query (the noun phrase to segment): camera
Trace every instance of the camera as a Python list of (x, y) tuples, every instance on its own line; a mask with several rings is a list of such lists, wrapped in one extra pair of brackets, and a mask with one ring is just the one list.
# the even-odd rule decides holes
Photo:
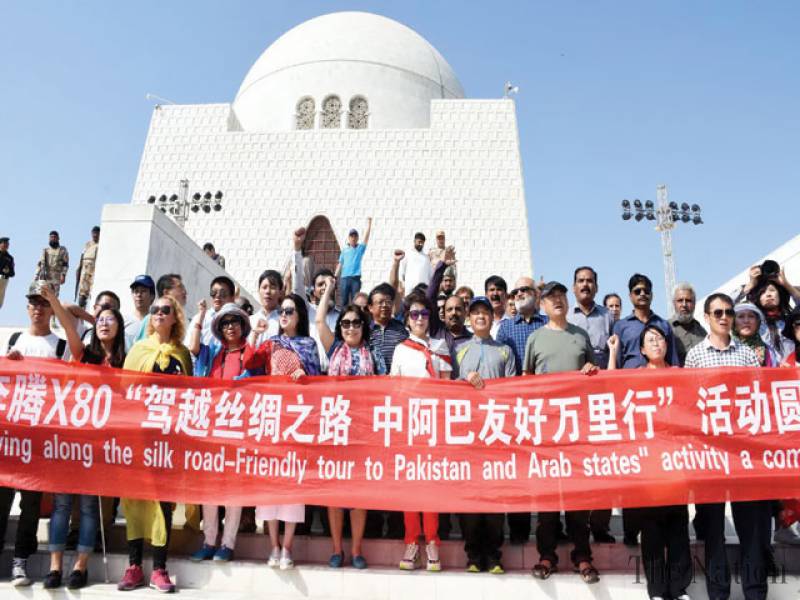
[(767, 278), (771, 278), (777, 276), (780, 270), (780, 266), (776, 261), (768, 259), (763, 262), (761, 266), (761, 276)]

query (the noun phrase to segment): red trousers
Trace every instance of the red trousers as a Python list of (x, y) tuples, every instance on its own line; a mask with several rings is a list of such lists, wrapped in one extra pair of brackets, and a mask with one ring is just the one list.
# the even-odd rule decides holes
[[(438, 535), (438, 513), (403, 512), (404, 519), (405, 533), (404, 544), (417, 543), (420, 534), (424, 532), (426, 544), (433, 542), (439, 546), (440, 542)], [(422, 531), (420, 525), (420, 516), (422, 523)]]

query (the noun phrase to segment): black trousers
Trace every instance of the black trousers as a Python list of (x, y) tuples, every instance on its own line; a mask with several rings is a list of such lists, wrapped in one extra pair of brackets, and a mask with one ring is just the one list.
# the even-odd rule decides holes
[(465, 544), (464, 548), (469, 562), (479, 564), (486, 561), (493, 562), (499, 562), (502, 556), (501, 548), (504, 540), (504, 527), (505, 515), (501, 513), (469, 513), (461, 515), (461, 526)]
[[(152, 546), (153, 565), (153, 569), (165, 569), (172, 525), (172, 503), (166, 502), (161, 502), (160, 505), (164, 518), (167, 537), (165, 546)], [(143, 556), (144, 539), (140, 539), (128, 540), (129, 558), (129, 564), (142, 566)]]
[[(742, 588), (745, 600), (766, 600), (768, 587), (767, 582), (769, 568), (772, 564), (771, 531), (772, 501), (767, 501), (731, 502), (732, 515), (740, 546), (740, 565)], [(726, 551), (724, 529), (725, 503), (697, 505), (697, 510), (702, 513), (702, 517), (705, 527), (705, 553), (706, 583), (709, 599), (714, 600), (726, 600), (730, 595), (731, 573)]]
[(600, 510), (592, 510), (590, 514), (590, 529), (592, 533), (608, 533), (610, 530), (610, 521), (612, 514), (612, 509), (602, 509)]
[[(42, 493), (38, 492), (21, 490), (20, 515), (16, 535), (14, 558), (26, 559), (37, 551), (38, 544), (37, 533), (40, 514), (40, 509)], [(14, 489), (0, 486), (0, 549), (4, 541), (7, 529), (8, 520), (15, 493)]]
[(531, 513), (507, 513), (507, 519), (509, 527), (509, 537), (511, 541), (518, 542), (525, 542), (530, 538), (531, 530)]
[(638, 512), (637, 517), (641, 526), (641, 543), (642, 559), (647, 582), (648, 596), (653, 597), (676, 598), (685, 593), (692, 579), (691, 558), (688, 525), (688, 508), (684, 505), (627, 509)]
[[(575, 566), (582, 561), (591, 562), (592, 558), (589, 537), (589, 511), (566, 511), (565, 516), (567, 535), (574, 547), (570, 555), (571, 560)], [(558, 557), (556, 551), (558, 536), (561, 526), (559, 512), (539, 512), (536, 534), (537, 542), (537, 549), (540, 555), (540, 560), (548, 560), (555, 566), (558, 562)]]

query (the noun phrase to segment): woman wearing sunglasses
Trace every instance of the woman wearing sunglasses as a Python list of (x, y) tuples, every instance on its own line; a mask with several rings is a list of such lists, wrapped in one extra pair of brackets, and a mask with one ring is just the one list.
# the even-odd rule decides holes
[[(173, 507), (172, 503), (144, 500), (122, 499), (121, 503), (126, 519), (126, 530), (129, 554), (129, 566), (117, 588), (125, 592), (145, 585), (142, 563), (144, 538), (149, 538), (153, 549), (153, 571), (150, 578), (150, 587), (162, 592), (170, 593), (175, 591), (175, 586), (171, 581), (166, 567), (167, 553), (171, 528)], [(133, 371), (192, 376), (193, 369), (189, 350), (183, 345), (184, 333), (184, 313), (177, 301), (169, 296), (162, 296), (150, 307), (145, 339), (134, 344), (125, 360), (124, 368)]]
[[(54, 505), (49, 528), (50, 570), (44, 581), (44, 589), (54, 589), (60, 587), (62, 583), (63, 555), (68, 534), (73, 498), (77, 498), (80, 508), (80, 520), (78, 542), (78, 555), (67, 583), (69, 589), (80, 589), (88, 583), (88, 559), (94, 547), (99, 523), (98, 496), (63, 494), (56, 493), (54, 499)], [(86, 347), (82, 343), (74, 321), (49, 286), (43, 286), (41, 295), (49, 303), (65, 332), (72, 360), (86, 364), (103, 365), (118, 368), (123, 366), (125, 358), (124, 320), (119, 312), (112, 308), (101, 310), (96, 319), (90, 340)]]
[[(691, 557), (688, 528), (689, 521), (687, 505), (669, 505), (633, 509), (639, 514), (637, 521), (641, 523), (641, 549), (647, 583), (648, 594), (651, 599), (665, 598), (688, 599), (686, 591), (692, 579)], [(658, 325), (650, 324), (643, 329), (639, 339), (640, 351), (646, 362), (641, 368), (648, 369), (672, 368), (668, 361), (668, 343), (666, 333)], [(608, 339), (609, 357), (608, 370), (615, 370), (617, 366), (617, 355), (621, 349), (618, 335), (613, 335)]]
[[(245, 368), (273, 375), (285, 375), (295, 382), (305, 375), (321, 375), (319, 355), (316, 342), (309, 334), (308, 312), (305, 300), (295, 293), (286, 296), (278, 309), (279, 319), (279, 333), (265, 342), (255, 350), (253, 358), (245, 362)], [(268, 529), (272, 548), (267, 566), (278, 567), (283, 570), (294, 568), (294, 563), (290, 554), (296, 525), (305, 521), (305, 506), (301, 504), (261, 506), (256, 507), (256, 520), (268, 521)], [(279, 520), (285, 523), (284, 531), (283, 547), (281, 548), (279, 533)]]
[[(396, 346), (392, 360), (391, 375), (441, 379), (449, 379), (452, 371), (451, 359), (446, 343), (442, 340), (429, 338), (430, 321), (433, 308), (429, 299), (423, 294), (413, 293), (405, 298), (405, 322), (410, 337)], [(416, 568), (420, 555), (418, 540), (422, 530), (426, 539), (427, 571), (441, 571), (441, 565), (439, 557), (438, 513), (404, 512), (405, 538), (406, 549), (399, 566), (402, 570), (412, 570)], [(420, 518), (423, 524), (420, 528)]]
[[(249, 374), (244, 365), (252, 357), (253, 349), (246, 341), (251, 329), (248, 313), (233, 303), (227, 303), (218, 308), (211, 322), (210, 329), (213, 337), (208, 345), (201, 343), (202, 327), (208, 307), (203, 299), (198, 305), (198, 318), (190, 334), (189, 349), (196, 358), (194, 372), (196, 376), (228, 381), (245, 378)], [(205, 560), (224, 561), (232, 561), (242, 510), (241, 506), (225, 506), (225, 517), (221, 545), (217, 549), (216, 542), (219, 526), (218, 514), (219, 506), (211, 504), (202, 505), (204, 542), (201, 548), (191, 556), (192, 560), (198, 562)]]
[[(333, 277), (328, 277), (315, 319), (320, 340), (329, 360), (328, 376), (366, 376), (386, 374), (386, 368), (382, 355), (371, 351), (369, 343), (369, 323), (365, 312), (355, 304), (349, 304), (341, 311), (333, 333), (327, 323), (328, 308), (335, 288)], [(333, 553), (329, 560), (329, 567), (340, 568), (344, 563), (344, 552), (342, 546), (344, 519), (344, 508), (328, 507), (328, 514), (333, 545)], [(352, 536), (352, 566), (358, 569), (367, 569), (367, 563), (361, 552), (361, 544), (365, 530), (367, 509), (350, 509), (350, 517)]]

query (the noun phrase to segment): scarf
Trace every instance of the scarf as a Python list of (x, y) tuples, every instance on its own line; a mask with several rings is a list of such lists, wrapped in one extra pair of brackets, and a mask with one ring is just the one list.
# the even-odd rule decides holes
[(162, 370), (167, 368), (171, 358), (176, 359), (180, 364), (185, 374), (190, 376), (193, 374), (191, 357), (187, 348), (181, 344), (176, 345), (170, 342), (162, 344), (160, 342), (156, 333), (134, 344), (127, 356), (123, 368), (127, 370), (142, 372), (151, 372), (157, 363)]
[[(353, 375), (371, 375), (375, 374), (375, 369), (371, 354), (369, 350), (365, 344), (361, 344), (358, 348), (354, 349), (350, 348), (345, 342), (340, 343), (331, 356), (328, 370), (328, 374), (332, 376), (340, 375), (344, 376)], [(353, 354), (358, 354), (359, 358), (358, 363), (358, 371), (353, 373)]]
[(300, 336), (292, 337), (291, 338), (285, 335), (273, 336), (270, 341), (278, 345), (283, 348), (293, 351), (299, 357), (306, 375), (312, 376), (321, 374), (319, 355), (316, 342), (313, 338)]
[[(433, 364), (433, 354), (427, 345), (409, 338), (400, 343), (406, 346), (420, 352), (425, 356), (426, 362), (426, 370), (432, 378), (438, 378), (439, 375)], [(437, 353), (437, 356), (446, 362), (450, 363), (451, 361), (450, 357), (442, 355)]]
[(750, 347), (754, 352), (758, 358), (759, 362), (762, 367), (770, 366), (770, 356), (766, 344), (758, 332), (748, 337), (739, 336), (739, 340), (746, 346)]

